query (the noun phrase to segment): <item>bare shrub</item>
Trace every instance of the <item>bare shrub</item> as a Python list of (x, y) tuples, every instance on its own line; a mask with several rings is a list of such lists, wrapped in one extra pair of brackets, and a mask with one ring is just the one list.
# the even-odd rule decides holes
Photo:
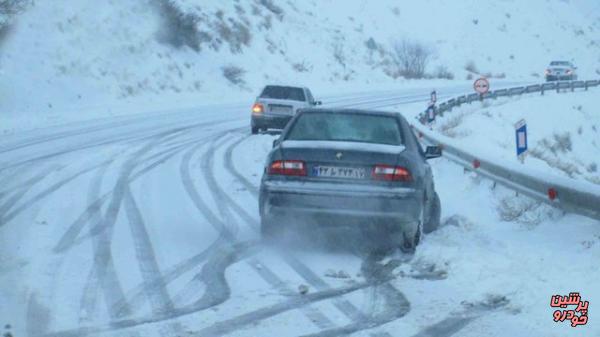
[(376, 41), (371, 37), (366, 41), (365, 40), (365, 45), (369, 50), (373, 51), (377, 50), (378, 46)]
[(551, 167), (555, 168), (565, 173), (570, 177), (574, 177), (581, 174), (579, 166), (565, 161), (562, 161), (559, 156), (572, 150), (572, 142), (569, 132), (562, 134), (554, 134), (552, 139), (545, 138), (538, 142), (537, 146), (529, 151), (530, 155), (547, 163)]
[(0, 0), (0, 15), (9, 17), (17, 15), (23, 12), (32, 4), (32, 0)]
[(305, 61), (303, 61), (301, 62), (292, 64), (293, 69), (298, 72), (308, 72), (312, 70), (312, 66)]
[(0, 43), (4, 42), (10, 34), (12, 30), (12, 24), (14, 17), (25, 11), (33, 2), (33, 0), (0, 0)]
[(438, 66), (435, 71), (433, 75), (436, 78), (452, 80), (454, 79), (454, 74), (450, 72), (446, 66)]
[(476, 66), (474, 62), (475, 61), (470, 60), (465, 64), (464, 69), (472, 73), (479, 74), (479, 71)]
[(220, 18), (216, 25), (216, 29), (219, 36), (222, 40), (227, 42), (230, 46), (232, 52), (237, 53), (241, 52), (242, 45), (249, 46), (251, 39), (251, 34), (247, 26), (242, 23), (235, 21), (231, 21), (231, 26), (226, 23), (222, 18)]
[(412, 41), (404, 38), (402, 41), (396, 42), (393, 46), (393, 59), (399, 70), (399, 75), (400, 75), (406, 78), (422, 78), (424, 77), (427, 65), (432, 55), (432, 49), (417, 41)]
[(245, 84), (243, 77), (246, 72), (244, 69), (237, 66), (229, 65), (231, 66), (228, 66), (222, 67), (222, 72), (224, 77), (230, 82), (235, 85), (241, 85)]
[(272, 0), (258, 0), (257, 2), (271, 12), (277, 16), (280, 21), (283, 18), (284, 12), (282, 8), (274, 4)]
[(473, 80), (474, 78), (473, 74), (471, 73), (470, 73), (466, 76), (466, 80)]
[(268, 30), (272, 28), (272, 16), (270, 15), (266, 15), (260, 25), (260, 27), (265, 28), (263, 29)]
[(345, 68), (346, 66), (346, 61), (343, 48), (343, 43), (340, 41), (336, 41), (333, 46), (334, 48), (333, 56), (336, 61)]
[(454, 114), (449, 118), (439, 125), (438, 130), (439, 132), (444, 135), (451, 138), (462, 138), (468, 136), (471, 132), (462, 130), (462, 131), (457, 130), (462, 123), (464, 119), (468, 114), (464, 112), (462, 113)]
[(598, 165), (594, 162), (592, 163), (590, 163), (587, 168), (586, 168), (589, 173), (594, 173), (598, 171)]
[(183, 13), (177, 5), (170, 0), (158, 0), (156, 3), (160, 14), (164, 21), (161, 26), (161, 30), (157, 33), (157, 40), (162, 43), (170, 45), (179, 48), (186, 46), (196, 51), (200, 51), (202, 42), (210, 41), (211, 37), (208, 33), (202, 32), (198, 29), (198, 23), (202, 20), (198, 17), (189, 13)]
[(523, 197), (506, 197), (501, 200), (497, 207), (498, 213), (502, 221), (521, 223), (532, 227), (538, 224), (543, 220), (539, 213), (535, 211), (540, 208), (541, 204), (529, 198)]

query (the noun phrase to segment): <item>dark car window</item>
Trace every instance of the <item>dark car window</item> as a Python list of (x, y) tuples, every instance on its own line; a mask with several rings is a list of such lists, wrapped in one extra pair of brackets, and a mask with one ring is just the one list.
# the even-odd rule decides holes
[(571, 66), (570, 62), (562, 61), (554, 61), (549, 65), (554, 66)]
[(260, 96), (261, 98), (282, 99), (287, 100), (306, 101), (303, 89), (295, 87), (275, 86), (267, 86), (263, 91)]
[(290, 140), (313, 140), (336, 141), (345, 141), (371, 143), (398, 145), (402, 145), (402, 134), (397, 120), (393, 117), (389, 116), (345, 113), (340, 113), (313, 112), (302, 114), (290, 128), (285, 139)]

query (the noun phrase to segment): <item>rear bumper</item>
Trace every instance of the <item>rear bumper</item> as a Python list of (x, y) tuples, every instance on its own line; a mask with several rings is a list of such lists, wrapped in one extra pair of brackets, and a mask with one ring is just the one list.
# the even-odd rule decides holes
[(565, 81), (572, 80), (574, 76), (572, 75), (546, 75), (546, 81)]
[(412, 225), (418, 222), (422, 206), (422, 192), (412, 188), (364, 185), (353, 185), (330, 183), (275, 181), (266, 181), (261, 185), (260, 202), (261, 216), (286, 219), (292, 221), (315, 222), (319, 224), (336, 225), (382, 223), (389, 225), (403, 226), (408, 224)]
[(264, 128), (283, 129), (291, 119), (294, 116), (289, 116), (267, 115), (252, 115), (251, 124), (253, 127)]

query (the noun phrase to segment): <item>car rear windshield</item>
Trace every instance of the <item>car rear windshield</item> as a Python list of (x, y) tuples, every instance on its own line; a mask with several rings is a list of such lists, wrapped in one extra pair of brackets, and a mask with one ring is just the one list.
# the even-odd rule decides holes
[(277, 86), (267, 86), (265, 88), (260, 96), (262, 98), (280, 99), (289, 100), (302, 101), (306, 101), (304, 91), (302, 88), (293, 87)]
[(570, 66), (570, 63), (565, 61), (554, 61), (549, 65), (554, 66)]
[(402, 145), (402, 136), (399, 123), (394, 117), (389, 116), (347, 113), (312, 112), (301, 114), (293, 125), (285, 138), (287, 140), (306, 140), (329, 141), (343, 141), (398, 145)]

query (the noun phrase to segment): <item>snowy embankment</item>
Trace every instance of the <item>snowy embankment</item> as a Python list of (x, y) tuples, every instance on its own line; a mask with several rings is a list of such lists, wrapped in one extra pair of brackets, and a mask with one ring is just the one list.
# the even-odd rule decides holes
[[(516, 81), (538, 81), (549, 59), (572, 59), (579, 67), (580, 79), (600, 71), (598, 3), (594, 0), (572, 2), (536, 0), (521, 3), (516, 1), (488, 2), (467, 1), (458, 3), (440, 0), (399, 4), (393, 0), (377, 1), (309, 1), (298, 4), (290, 1), (258, 0), (249, 1), (153, 0), (100, 2), (89, 0), (76, 0), (66, 6), (53, 1), (35, 1), (0, 34), (0, 132), (5, 133), (74, 121), (170, 108), (228, 102), (250, 102), (263, 84), (275, 82), (308, 85), (320, 99), (331, 94), (423, 86), (427, 90), (444, 82), (465, 81), (480, 74)], [(430, 52), (422, 80), (407, 80), (395, 47), (406, 39)]]
[(525, 166), (543, 172), (550, 172), (567, 177), (600, 184), (600, 162), (598, 156), (593, 154), (600, 153), (600, 114), (598, 114), (598, 90), (591, 88), (589, 92), (561, 93), (549, 92), (545, 96), (529, 95), (499, 99), (495, 101), (478, 102), (452, 110), (436, 121), (434, 130), (455, 140), (456, 144), (467, 150), (471, 149), (476, 153), (492, 153), (498, 162), (518, 163), (515, 151), (515, 134), (514, 125), (523, 118), (527, 122), (529, 151), (524, 162)]

